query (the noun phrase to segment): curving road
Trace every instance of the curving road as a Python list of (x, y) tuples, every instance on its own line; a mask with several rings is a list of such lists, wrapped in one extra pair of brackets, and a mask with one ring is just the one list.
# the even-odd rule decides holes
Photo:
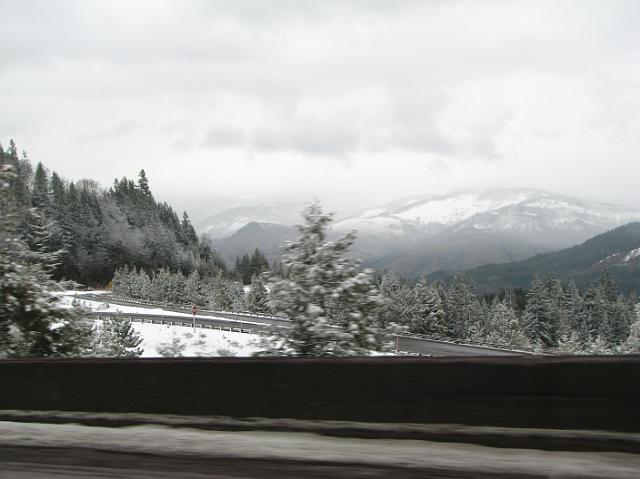
[[(396, 338), (397, 349), (404, 353), (443, 357), (448, 356), (516, 356), (527, 355), (527, 353), (494, 348), (453, 343), (408, 336), (400, 336)], [(275, 327), (288, 327), (290, 322), (285, 319), (268, 316), (253, 315), (238, 313), (210, 311), (204, 310), (199, 312), (195, 320), (197, 326), (204, 327), (220, 328), (252, 333), (269, 332)], [(130, 317), (138, 320), (159, 323), (174, 322), (188, 324), (193, 324), (192, 318), (167, 315), (126, 313), (122, 313), (121, 317)], [(132, 302), (111, 299), (107, 296), (91, 294), (77, 296), (82, 299), (107, 302), (111, 304), (144, 308), (158, 308), (154, 306)], [(189, 310), (185, 308), (169, 307), (161, 306), (165, 311), (190, 314)], [(93, 313), (99, 316), (113, 316), (113, 313)]]

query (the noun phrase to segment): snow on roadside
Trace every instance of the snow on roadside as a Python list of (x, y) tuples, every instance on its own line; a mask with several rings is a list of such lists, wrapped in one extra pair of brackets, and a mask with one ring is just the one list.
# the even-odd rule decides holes
[[(258, 335), (209, 329), (192, 328), (174, 325), (167, 325), (132, 322), (133, 327), (143, 340), (140, 346), (144, 351), (141, 357), (161, 357), (159, 351), (172, 343), (180, 349), (180, 355), (186, 357), (249, 356), (260, 349), (257, 345), (259, 339)], [(192, 315), (155, 308), (115, 305), (105, 302), (80, 299), (76, 297), (77, 291), (71, 291), (60, 294), (61, 304), (68, 307), (76, 306), (96, 312), (106, 312), (126, 314), (142, 314), (193, 319)], [(211, 316), (196, 315), (196, 318), (217, 319)], [(223, 318), (217, 318), (232, 323), (239, 323), (240, 321)], [(245, 321), (241, 321), (243, 325), (262, 324)], [(102, 320), (96, 319), (95, 323), (100, 324)]]
[[(127, 314), (142, 314), (193, 319), (192, 314), (171, 311), (160, 308), (133, 306), (114, 304), (108, 302), (80, 299), (75, 296), (75, 292), (69, 292), (61, 296), (61, 304), (67, 307), (76, 306), (96, 312), (105, 312)], [(199, 319), (214, 319), (226, 321), (233, 323), (241, 323), (245, 325), (256, 324), (266, 324), (259, 321), (236, 320), (227, 318), (217, 317), (213, 315), (196, 315), (195, 317)]]
[(197, 328), (194, 332), (192, 327), (174, 326), (135, 322), (131, 325), (144, 340), (140, 347), (144, 350), (142, 357), (160, 357), (158, 350), (164, 344), (169, 344), (176, 340), (185, 348), (180, 354), (185, 357), (208, 357), (229, 356), (246, 357), (259, 350), (257, 343), (259, 336), (251, 334)]

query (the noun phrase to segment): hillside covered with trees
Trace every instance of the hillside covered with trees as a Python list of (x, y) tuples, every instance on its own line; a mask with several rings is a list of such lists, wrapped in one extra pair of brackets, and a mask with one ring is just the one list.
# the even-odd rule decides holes
[[(606, 268), (609, 272), (623, 293), (640, 292), (640, 257), (637, 253), (640, 249), (640, 223), (633, 222), (596, 236), (581, 244), (554, 252), (536, 255), (524, 260), (497, 264), (489, 264), (466, 270), (465, 274), (472, 279), (482, 293), (494, 293), (511, 288), (527, 288), (535, 278), (551, 273), (565, 282), (574, 281), (579, 288), (586, 289), (595, 283)], [(450, 281), (453, 277), (453, 272), (441, 271), (428, 276), (433, 280)]]
[[(151, 274), (163, 268), (173, 271), (180, 271), (187, 275), (195, 271), (204, 277), (226, 272), (225, 264), (208, 245), (199, 240), (186, 212), (180, 217), (167, 203), (157, 201), (152, 194), (146, 173), (142, 169), (136, 181), (126, 178), (116, 179), (111, 187), (105, 190), (92, 180), (67, 181), (56, 172), (51, 172), (40, 162), (34, 167), (25, 152), (19, 154), (16, 144), (11, 140), (6, 150), (0, 146), (0, 165), (11, 165), (15, 173), (9, 183), (9, 188), (18, 208), (27, 213), (22, 215), (16, 232), (32, 246), (38, 241), (38, 231), (42, 231), (45, 250), (51, 252), (62, 250), (58, 265), (53, 272), (54, 277), (70, 279), (86, 285), (106, 285), (118, 267), (127, 266), (141, 268)], [(27, 214), (34, 207), (40, 215)]]

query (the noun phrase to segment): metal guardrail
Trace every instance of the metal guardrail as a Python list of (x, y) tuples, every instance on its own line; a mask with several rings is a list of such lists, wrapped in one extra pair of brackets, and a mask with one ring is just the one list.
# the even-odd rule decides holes
[[(241, 316), (279, 320), (284, 321), (289, 321), (288, 319), (282, 316), (271, 315), (267, 314), (248, 311), (236, 311), (218, 310), (203, 309), (198, 310), (203, 313), (236, 315)], [(149, 306), (173, 308), (188, 311), (190, 310), (190, 306), (186, 304), (181, 304), (162, 302), (153, 302), (136, 299), (117, 296), (111, 296), (109, 299), (143, 305)]]
[(224, 320), (210, 320), (198, 318), (195, 323), (184, 318), (172, 317), (160, 317), (156, 315), (149, 315), (130, 313), (93, 312), (91, 312), (92, 315), (101, 318), (122, 320), (131, 322), (135, 322), (173, 326), (179, 326), (200, 329), (218, 330), (223, 331), (263, 335), (269, 332), (266, 328), (261, 328), (257, 325), (249, 323), (237, 322), (233, 321), (238, 326), (219, 324), (215, 323), (224, 323)]

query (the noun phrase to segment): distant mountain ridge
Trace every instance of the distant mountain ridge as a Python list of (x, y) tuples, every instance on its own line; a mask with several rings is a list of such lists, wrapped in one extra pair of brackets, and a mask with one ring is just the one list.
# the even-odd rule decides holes
[(265, 203), (257, 205), (234, 207), (215, 214), (199, 222), (195, 226), (196, 230), (201, 234), (205, 234), (212, 239), (220, 239), (230, 237), (242, 228), (252, 222), (278, 224), (290, 226), (300, 222), (303, 206), (291, 203)]
[[(640, 222), (632, 222), (596, 236), (576, 246), (549, 253), (536, 255), (530, 258), (515, 262), (485, 265), (468, 270), (464, 272), (473, 279), (480, 292), (495, 292), (510, 288), (528, 288), (536, 276), (543, 277), (550, 272), (565, 282), (572, 280), (583, 290), (596, 282), (602, 271), (606, 268), (610, 270), (621, 291), (627, 293), (634, 291), (640, 293)], [(431, 280), (441, 280), (448, 281), (454, 272), (439, 271), (429, 276)]]
[(551, 251), (574, 245), (616, 226), (640, 219), (640, 210), (621, 206), (586, 201), (533, 189), (502, 189), (483, 192), (462, 192), (444, 196), (416, 198), (364, 211), (360, 215), (335, 223), (334, 232), (342, 232), (352, 229), (358, 230), (358, 239), (354, 247), (354, 255), (363, 258), (368, 266), (389, 270), (405, 276), (415, 277), (441, 270), (461, 270), (484, 264), (515, 261), (539, 253)]
[(211, 241), (212, 246), (228, 265), (233, 265), (236, 258), (251, 253), (258, 247), (266, 257), (268, 261), (272, 262), (280, 257), (283, 244), (287, 241), (295, 239), (298, 235), (298, 231), (295, 227), (271, 223), (252, 222), (247, 224), (228, 237)]
[[(334, 238), (352, 230), (357, 230), (357, 239), (352, 249), (352, 255), (363, 260), (364, 266), (391, 271), (407, 277), (426, 275), (442, 270), (458, 271), (486, 264), (511, 262), (578, 244), (592, 237), (623, 224), (640, 220), (640, 209), (581, 200), (540, 190), (511, 188), (482, 191), (463, 191), (448, 195), (407, 197), (373, 208), (368, 208), (357, 215), (334, 222), (330, 234)], [(197, 225), (198, 230), (213, 239), (214, 248), (228, 261), (259, 248), (272, 258), (280, 250), (273, 245), (275, 241), (293, 239), (298, 234), (291, 226), (300, 222), (303, 205), (279, 203), (268, 203), (251, 207), (232, 208), (215, 215)], [(278, 225), (288, 228), (277, 233), (270, 226), (244, 228), (252, 223), (263, 225)]]

